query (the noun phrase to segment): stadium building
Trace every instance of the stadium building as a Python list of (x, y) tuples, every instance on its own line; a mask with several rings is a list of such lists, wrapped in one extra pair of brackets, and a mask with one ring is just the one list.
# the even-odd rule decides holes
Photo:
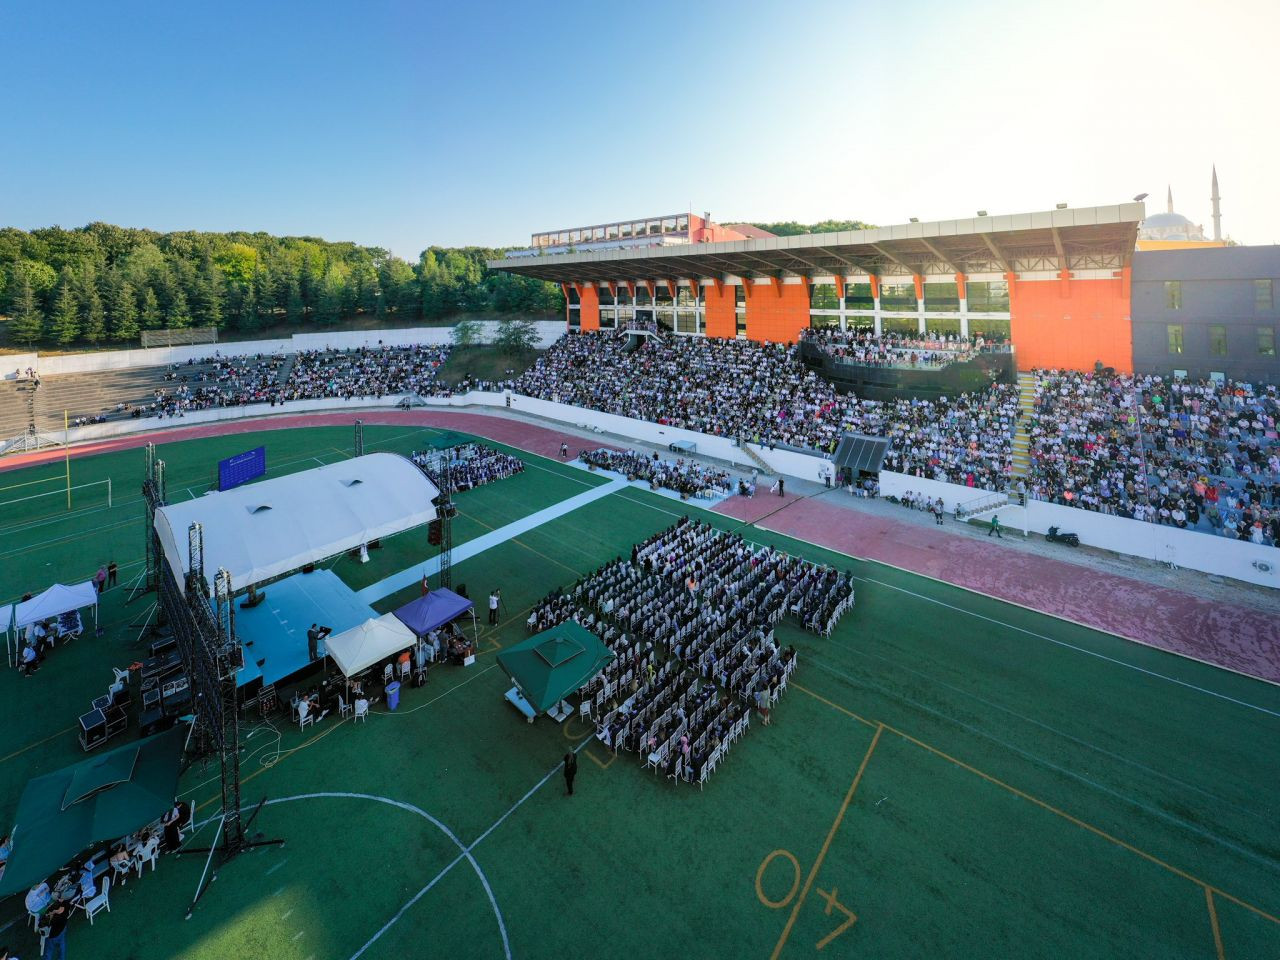
[[(1274, 289), (1280, 282), (1280, 247), (1223, 246), (1219, 241), (1170, 240), (1173, 221), (1185, 228), (1187, 219), (1168, 212), (1147, 216), (1142, 202), (902, 225), (846, 232), (776, 237), (747, 224), (722, 225), (684, 214), (536, 234), (530, 247), (489, 263), (489, 267), (558, 283), (565, 294), (568, 329), (585, 331), (654, 323), (675, 334), (792, 342), (805, 327), (837, 327), (885, 332), (977, 335), (1013, 343), (1018, 370), (1048, 367), (1091, 370), (1097, 362), (1123, 372), (1216, 376), (1266, 383), (1280, 382), (1275, 345), (1280, 316)], [(1216, 171), (1213, 182), (1215, 236), (1221, 236)]]
[[(1126, 372), (1133, 370), (1130, 313), (1131, 271), (1143, 204), (1128, 204), (900, 225), (846, 232), (779, 237), (744, 236), (743, 230), (711, 224), (704, 218), (668, 217), (534, 235), (531, 248), (490, 263), (489, 267), (559, 283), (566, 295), (568, 328), (585, 331), (654, 322), (676, 334), (790, 342), (811, 325), (910, 333), (930, 331), (1012, 340), (1020, 369), (1051, 365), (1090, 369), (1096, 361)], [(648, 232), (653, 223), (671, 222), (671, 231)]]

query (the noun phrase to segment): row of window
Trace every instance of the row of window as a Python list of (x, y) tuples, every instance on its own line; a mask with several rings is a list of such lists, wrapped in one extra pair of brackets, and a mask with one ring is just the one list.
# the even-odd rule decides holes
[[(1274, 281), (1270, 279), (1254, 279), (1253, 284), (1255, 313), (1270, 313), (1274, 308)], [(1173, 280), (1164, 282), (1166, 308), (1173, 310), (1181, 310), (1183, 306), (1183, 300), (1182, 281)]]
[[(1010, 309), (1008, 283), (1004, 281), (972, 281), (967, 284), (968, 308), (970, 312), (1008, 313)], [(702, 300), (702, 289), (678, 285), (674, 299), (665, 285), (660, 284), (652, 294), (645, 286), (636, 286), (634, 306), (698, 306)], [(925, 310), (931, 312), (960, 312), (959, 286), (954, 283), (925, 283)], [(913, 284), (882, 284), (880, 306), (886, 312), (916, 312), (918, 307)], [(845, 285), (844, 310), (873, 310), (875, 305), (870, 283), (849, 283)], [(842, 304), (835, 284), (813, 284), (810, 289), (810, 309), (840, 310)], [(626, 287), (618, 286), (616, 298), (606, 286), (598, 289), (601, 307), (632, 305), (632, 296)], [(742, 285), (734, 285), (735, 301), (739, 309), (746, 305), (746, 293)], [(576, 305), (580, 302), (576, 290), (569, 287), (569, 305)]]
[(686, 233), (689, 228), (689, 218), (684, 216), (627, 223), (618, 223), (593, 227), (536, 234), (532, 238), (532, 246), (543, 247), (661, 235)]
[[(1210, 356), (1226, 357), (1228, 353), (1228, 338), (1226, 324), (1211, 324), (1207, 326)], [(1259, 357), (1276, 357), (1275, 330), (1271, 327), (1256, 327), (1256, 352)], [(1180, 355), (1184, 353), (1185, 345), (1185, 333), (1183, 324), (1166, 324), (1168, 353), (1172, 355)]]

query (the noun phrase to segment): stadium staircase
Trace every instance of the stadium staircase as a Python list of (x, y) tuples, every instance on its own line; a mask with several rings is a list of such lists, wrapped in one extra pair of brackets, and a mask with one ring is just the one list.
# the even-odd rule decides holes
[(738, 447), (761, 472), (772, 475), (777, 473), (776, 469), (750, 447), (748, 439), (744, 436), (738, 436)]
[(297, 354), (288, 354), (278, 373), (277, 384), (282, 388), (286, 386), (293, 369), (296, 364), (297, 358)]
[(7, 380), (0, 382), (0, 441), (30, 432), (33, 425), (34, 388), (27, 380)]
[(1019, 479), (1026, 479), (1030, 470), (1030, 436), (1028, 430), (1034, 409), (1035, 381), (1034, 373), (1019, 373), (1018, 378), (1020, 416), (1012, 444), (1013, 452), (1012, 475)]

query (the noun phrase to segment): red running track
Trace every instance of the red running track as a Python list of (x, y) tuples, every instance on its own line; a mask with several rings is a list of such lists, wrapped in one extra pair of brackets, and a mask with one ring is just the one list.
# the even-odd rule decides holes
[[(1261, 611), (1204, 599), (1178, 591), (1044, 557), (1014, 551), (994, 553), (987, 544), (933, 528), (865, 514), (790, 494), (782, 498), (762, 492), (755, 498), (733, 497), (717, 506), (717, 512), (851, 555), (875, 560), (1158, 648), (1280, 684), (1280, 619)], [(576, 455), (583, 438), (497, 415), (433, 410), (359, 412), (365, 424), (445, 427), (481, 436), (556, 460), (563, 442)], [(268, 417), (168, 429), (83, 444), (70, 452), (77, 457), (200, 438), (298, 427), (351, 426), (354, 412)], [(3, 459), (0, 472), (62, 459), (65, 451), (47, 450)]]
[(1206, 600), (1187, 593), (1037, 555), (1009, 551), (940, 529), (858, 512), (811, 499), (791, 500), (779, 513), (780, 497), (758, 496), (753, 499), (734, 497), (716, 506), (717, 511), (760, 526), (851, 555), (872, 559), (1142, 643), (1272, 682), (1280, 682), (1280, 618), (1255, 609)]

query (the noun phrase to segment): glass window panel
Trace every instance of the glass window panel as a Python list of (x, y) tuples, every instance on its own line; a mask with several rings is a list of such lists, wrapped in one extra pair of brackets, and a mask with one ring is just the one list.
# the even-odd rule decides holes
[(1212, 356), (1222, 357), (1227, 355), (1227, 331), (1225, 325), (1219, 324), (1211, 324), (1209, 327), (1209, 338), (1210, 352)]
[(746, 300), (746, 292), (743, 285), (739, 284), (734, 286), (735, 294), (735, 304), (737, 308), (741, 308), (745, 306)]
[(616, 329), (616, 314), (614, 308), (601, 309), (599, 318), (601, 329)]
[(653, 301), (652, 294), (648, 287), (643, 285), (637, 285), (636, 290), (636, 306), (653, 306)]
[(864, 309), (869, 310), (874, 308), (874, 301), (870, 282), (866, 283), (847, 283), (845, 295), (846, 309)]
[(677, 303), (681, 306), (695, 306), (699, 289), (685, 286), (681, 286), (677, 288)]
[(620, 306), (624, 306), (632, 304), (632, 296), (629, 290), (624, 286), (619, 285), (617, 292), (617, 302)]
[(573, 285), (567, 285), (567, 300), (570, 305), (577, 306), (580, 302), (577, 290)]
[(598, 287), (599, 304), (603, 307), (614, 306), (614, 298), (608, 287)]
[(1254, 281), (1255, 303), (1255, 310), (1259, 312), (1268, 312), (1273, 309), (1274, 299), (1273, 281), (1269, 279), (1258, 279)]
[(960, 321), (958, 317), (956, 318), (928, 318), (926, 321), (927, 329), (931, 334), (942, 335), (960, 335)]
[(673, 298), (665, 284), (658, 285), (655, 295), (656, 305), (669, 307), (673, 307)]
[(1180, 324), (1167, 324), (1167, 341), (1169, 354), (1174, 355), (1179, 355), (1183, 353), (1183, 326)]
[(870, 316), (848, 316), (846, 319), (846, 329), (850, 331), (862, 333), (870, 333), (874, 331), (874, 318)]
[(811, 315), (811, 327), (815, 329), (838, 329), (840, 325), (839, 315), (817, 314)]
[(810, 291), (810, 309), (839, 309), (839, 294), (834, 284), (814, 284)]
[(682, 310), (677, 312), (676, 317), (676, 330), (680, 333), (697, 333), (696, 313), (692, 311)]
[(1266, 357), (1275, 357), (1275, 332), (1273, 328), (1267, 327), (1261, 327), (1257, 329), (1257, 347), (1258, 355)]
[(568, 326), (572, 329), (580, 329), (580, 311), (577, 309), (570, 309), (568, 316)]
[(1177, 310), (1182, 309), (1183, 302), (1182, 297), (1181, 281), (1166, 281), (1164, 285), (1165, 287), (1166, 305), (1168, 309)]
[(887, 311), (906, 311), (915, 312), (917, 308), (917, 301), (914, 284), (882, 284), (881, 291), (881, 309)]
[(882, 332), (887, 333), (906, 334), (913, 335), (918, 333), (918, 323), (914, 318), (898, 317), (886, 317), (882, 319)]
[(970, 336), (981, 336), (987, 340), (1004, 341), (1010, 338), (1010, 320), (1006, 317), (979, 316), (970, 318), (969, 323)]
[(1007, 281), (972, 281), (967, 286), (968, 308), (970, 312), (1006, 312), (1010, 311), (1009, 291)]
[(924, 283), (925, 305), (925, 311), (959, 312), (960, 307), (958, 285), (954, 283), (938, 282), (938, 283)]

